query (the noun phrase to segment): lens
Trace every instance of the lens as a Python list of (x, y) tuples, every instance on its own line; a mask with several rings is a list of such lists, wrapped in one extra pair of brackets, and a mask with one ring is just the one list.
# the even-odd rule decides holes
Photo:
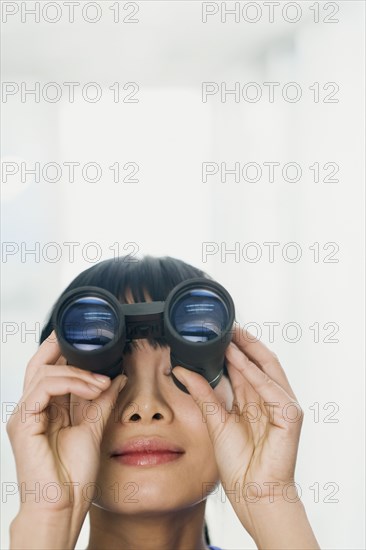
[(118, 328), (118, 319), (114, 310), (108, 302), (98, 297), (86, 296), (73, 301), (63, 312), (60, 325), (63, 335), (67, 342), (77, 349), (82, 350), (90, 351), (104, 347), (115, 338)]
[(170, 311), (170, 320), (174, 329), (186, 340), (193, 342), (204, 342), (209, 341), (220, 336), (227, 327), (229, 317), (229, 313), (226, 305), (219, 295), (208, 289), (199, 288), (188, 291), (175, 302)]

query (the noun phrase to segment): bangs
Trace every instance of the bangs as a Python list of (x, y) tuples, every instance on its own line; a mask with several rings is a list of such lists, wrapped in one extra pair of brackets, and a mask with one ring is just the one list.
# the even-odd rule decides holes
[(171, 258), (160, 258), (146, 257), (140, 261), (127, 263), (116, 273), (115, 279), (118, 285), (114, 292), (121, 303), (128, 303), (132, 299), (134, 303), (150, 301), (165, 301), (170, 293), (177, 285), (183, 281), (191, 278), (208, 277), (204, 272), (186, 264), (182, 261)]

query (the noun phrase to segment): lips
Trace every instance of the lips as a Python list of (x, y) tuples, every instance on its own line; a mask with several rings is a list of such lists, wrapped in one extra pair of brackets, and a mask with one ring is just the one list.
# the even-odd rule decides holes
[(175, 461), (185, 453), (184, 449), (169, 441), (161, 438), (151, 438), (139, 437), (129, 441), (112, 451), (111, 458), (115, 459), (119, 462), (123, 464), (135, 466), (151, 466)]

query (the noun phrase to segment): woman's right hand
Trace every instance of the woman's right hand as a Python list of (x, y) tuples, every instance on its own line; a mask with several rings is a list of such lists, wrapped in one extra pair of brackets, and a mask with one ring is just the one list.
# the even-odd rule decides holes
[[(61, 548), (63, 544), (73, 548), (93, 498), (94, 490), (100, 490), (95, 483), (99, 467), (100, 449), (104, 428), (120, 393), (128, 378), (121, 374), (112, 381), (109, 377), (99, 375), (68, 365), (62, 355), (54, 332), (41, 345), (27, 366), (22, 397), (7, 424), (7, 431), (15, 458), (20, 496), (20, 509), (11, 526), (11, 535), (29, 544), (25, 547), (21, 541), (11, 548), (41, 548), (48, 544), (48, 548)], [(33, 522), (32, 533), (37, 533), (37, 524), (41, 532), (41, 518), (48, 519), (48, 524), (60, 529), (62, 524), (68, 529), (67, 539), (59, 537), (59, 543), (39, 539), (30, 543), (29, 532), (19, 536), (19, 530), (26, 530), (27, 523)], [(74, 400), (70, 402), (70, 394), (73, 394)]]

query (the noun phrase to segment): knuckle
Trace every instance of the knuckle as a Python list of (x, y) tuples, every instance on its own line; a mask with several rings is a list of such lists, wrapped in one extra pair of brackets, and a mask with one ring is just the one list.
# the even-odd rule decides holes
[(50, 369), (50, 365), (44, 364), (43, 364), (38, 367), (38, 368), (35, 375), (36, 376), (40, 378), (41, 377), (47, 376), (47, 372), (48, 373)]
[(64, 378), (63, 380), (64, 384), (63, 391), (65, 394), (74, 393), (73, 390), (74, 389), (73, 386), (72, 380), (71, 380), (68, 378)]
[(5, 411), (9, 413), (9, 416), (6, 425), (12, 424), (18, 417), (20, 413), (20, 409), (23, 403), (24, 397), (24, 393), (16, 405), (15, 403), (11, 403), (11, 405), (15, 405), (14, 406), (13, 410)]
[(38, 368), (40, 362), (41, 352), (41, 346), (39, 346), (36, 352), (32, 355), (27, 364), (27, 370), (32, 370), (36, 368)]
[(13, 431), (13, 427), (14, 421), (12, 421), (12, 418), (10, 418), (7, 423), (6, 426), (6, 431), (8, 435), (12, 435)]
[(45, 364), (43, 364), (38, 366), (36, 370), (34, 372), (32, 377), (29, 381), (29, 384), (34, 385), (32, 384), (37, 383), (41, 380), (46, 376), (47, 376), (49, 366)]
[(297, 410), (296, 413), (292, 412), (291, 415), (291, 420), (288, 427), (290, 430), (294, 430), (297, 431), (299, 426), (302, 426), (303, 421), (304, 417), (304, 411), (302, 407), (300, 406), (298, 402), (294, 401), (292, 402), (291, 403), (291, 408), (296, 407)]
[(12, 413), (12, 414), (6, 424), (6, 433), (8, 434), (9, 438), (12, 438), (16, 432), (18, 427), (19, 421), (19, 414), (18, 410), (17, 410)]
[(40, 379), (39, 380), (37, 385), (38, 391), (43, 390), (48, 390), (51, 388), (52, 382), (56, 381), (55, 380), (55, 378), (48, 375), (46, 375)]
[(37, 382), (39, 387), (47, 387), (50, 383), (50, 375), (49, 377), (46, 373), (45, 375), (39, 378)]
[(30, 358), (27, 364), (26, 369), (27, 371), (30, 370), (35, 367), (38, 358), (39, 348), (36, 353)]

